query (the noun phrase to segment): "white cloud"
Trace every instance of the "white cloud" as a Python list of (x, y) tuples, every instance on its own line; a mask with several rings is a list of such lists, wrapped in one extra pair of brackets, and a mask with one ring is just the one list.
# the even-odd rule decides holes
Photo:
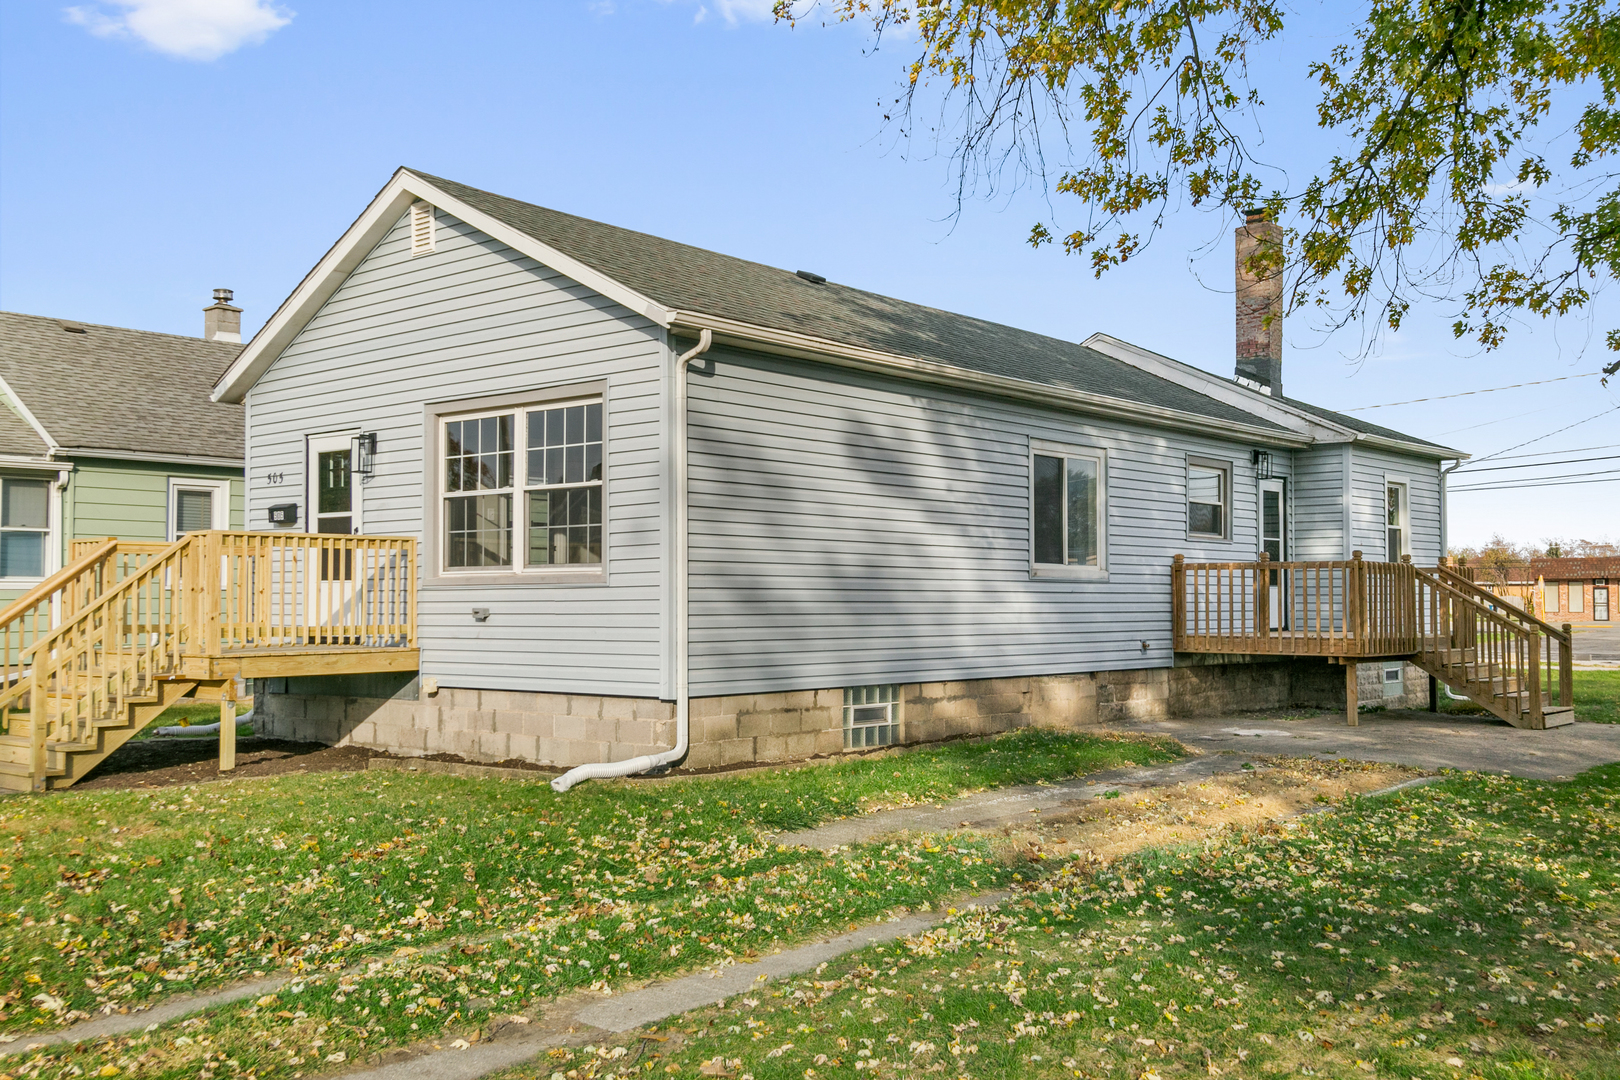
[[(767, 22), (774, 20), (773, 8), (775, 0), (711, 0), (714, 8), (728, 24), (734, 26), (744, 21)], [(703, 23), (711, 11), (707, 5), (699, 3), (693, 22)], [(667, 4), (673, 0), (661, 0)]]
[(293, 13), (278, 8), (270, 0), (112, 0), (100, 5), (65, 8), (66, 19), (100, 37), (133, 37), (158, 51), (181, 59), (211, 61), (246, 45), (258, 44), (291, 20)]

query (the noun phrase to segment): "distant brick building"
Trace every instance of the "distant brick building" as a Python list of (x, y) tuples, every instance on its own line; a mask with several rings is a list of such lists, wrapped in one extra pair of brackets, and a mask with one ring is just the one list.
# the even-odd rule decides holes
[(1616, 593), (1620, 588), (1620, 557), (1540, 558), (1506, 568), (1504, 581), (1492, 582), (1484, 572), (1479, 583), (1551, 623), (1607, 623), (1615, 620)]

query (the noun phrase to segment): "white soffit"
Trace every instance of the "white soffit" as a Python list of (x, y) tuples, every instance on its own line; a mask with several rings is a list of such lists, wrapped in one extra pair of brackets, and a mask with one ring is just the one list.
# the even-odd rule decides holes
[(503, 243), (658, 324), (667, 328), (673, 316), (673, 312), (593, 269), (444, 192), (402, 167), (257, 333), (212, 390), (212, 400), (240, 403), (252, 386), (401, 217), (416, 201), (425, 201)]

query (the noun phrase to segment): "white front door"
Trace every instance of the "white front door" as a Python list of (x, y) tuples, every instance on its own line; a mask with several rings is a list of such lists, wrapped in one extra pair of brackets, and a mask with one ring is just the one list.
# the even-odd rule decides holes
[(1593, 620), (1601, 622), (1610, 620), (1610, 589), (1608, 585), (1594, 586), (1592, 591), (1593, 599)]
[[(346, 536), (361, 533), (361, 501), (352, 476), (352, 434), (344, 433), (308, 437), (306, 458), (307, 496), (306, 529), (308, 533)], [(343, 621), (342, 616), (355, 599), (355, 577), (352, 550), (313, 543), (308, 550), (304, 567), (308, 624), (317, 627)]]
[[(1259, 501), (1260, 549), (1275, 563), (1285, 562), (1287, 557), (1286, 540), (1287, 533), (1285, 481), (1280, 479), (1259, 481)], [(1285, 572), (1279, 569), (1270, 571), (1269, 596), (1270, 629), (1278, 629), (1287, 625), (1284, 582)]]

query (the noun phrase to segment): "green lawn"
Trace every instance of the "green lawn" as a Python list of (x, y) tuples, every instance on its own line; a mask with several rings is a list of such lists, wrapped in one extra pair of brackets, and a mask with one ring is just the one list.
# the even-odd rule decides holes
[[(290, 969), (304, 978), (279, 999), (218, 1010), (200, 1025), (44, 1055), (41, 1067), (94, 1071), (145, 1056), (140, 1076), (194, 1076), (205, 1058), (237, 1062), (223, 1073), (293, 1074), (336, 1054), (356, 1054), (481, 1021), (505, 1004), (692, 967), (1017, 877), (1019, 867), (983, 842), (865, 845), (833, 855), (775, 846), (763, 837), (875, 805), (932, 800), (966, 791), (1176, 758), (1177, 743), (1028, 731), (989, 740), (795, 770), (650, 782), (592, 783), (560, 797), (544, 782), (495, 782), (408, 773), (316, 774), (142, 791), (88, 791), (0, 802), (0, 1002), (0, 1031), (20, 1033), (270, 970)], [(337, 974), (368, 958), (358, 974)]]
[(802, 1080), (991, 1077), (1142, 1080), (1268, 1076), (1520, 1078), (1569, 1077), (1612, 1080), (1620, 1070), (1620, 767), (1608, 765), (1561, 785), (1473, 775), (1343, 806), (1337, 811), (1183, 850), (1154, 850), (1099, 871), (1072, 863), (997, 912), (957, 916), (928, 934), (898, 945), (868, 949), (810, 974), (677, 1019), (656, 1032), (664, 1041), (568, 1050), (503, 1075), (510, 1080), (730, 1076), (745, 1080)]

